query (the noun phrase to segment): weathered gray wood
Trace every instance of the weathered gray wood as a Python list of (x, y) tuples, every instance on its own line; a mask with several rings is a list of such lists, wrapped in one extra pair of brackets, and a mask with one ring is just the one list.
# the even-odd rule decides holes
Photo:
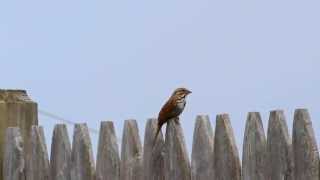
[(314, 133), (308, 111), (305, 109), (297, 109), (294, 114), (293, 133), (293, 142), (294, 168), (294, 172), (295, 180), (319, 180), (319, 157), (318, 150)]
[(71, 178), (71, 173), (70, 175), (71, 167), (71, 147), (68, 134), (66, 125), (64, 124), (56, 124), (54, 128), (52, 140), (51, 152), (50, 167), (51, 180), (70, 180)]
[[(75, 126), (72, 152), (65, 125), (57, 125), (54, 130), (52, 142), (51, 157), (51, 167), (49, 163), (42, 127), (32, 126), (28, 136), (27, 147), (23, 143), (23, 133), (17, 128), (8, 128), (6, 134), (3, 169), (5, 180), (110, 180), (196, 180), (200, 179), (229, 180), (240, 180), (241, 170), (237, 149), (228, 114), (217, 115), (216, 129), (214, 139), (208, 116), (198, 116), (195, 124), (191, 169), (182, 131), (181, 126), (174, 121), (169, 122), (166, 133), (166, 141), (164, 142), (162, 134), (158, 136), (156, 146), (152, 148), (157, 119), (149, 119), (146, 126), (144, 146), (143, 163), (142, 162), (142, 149), (137, 124), (134, 120), (126, 121), (123, 134), (122, 148), (121, 155), (122, 159), (120, 163), (117, 141), (112, 122), (105, 122), (101, 123), (97, 161), (97, 171), (98, 177), (96, 177), (92, 150), (88, 129), (85, 124), (79, 124)], [(267, 146), (259, 113), (248, 113), (244, 139), (243, 156), (243, 173), (242, 180), (319, 180), (319, 158), (317, 145), (309, 115), (306, 109), (297, 109), (295, 113), (293, 128), (293, 142), (292, 146), (283, 111), (271, 111), (269, 120)], [(16, 110), (9, 113), (22, 112), (23, 105), (16, 105)], [(214, 175), (209, 175), (215, 171)], [(209, 168), (211, 163), (213, 167)]]
[(143, 168), (144, 180), (164, 180), (164, 141), (162, 132), (160, 132), (155, 143), (154, 142), (157, 126), (157, 119), (148, 119), (145, 129), (144, 145), (143, 162)]
[(275, 111), (271, 111), (269, 119), (267, 145), (267, 161), (268, 177), (272, 180), (293, 180), (293, 167), (292, 146), (291, 139), (289, 135), (284, 113), (280, 110)]
[[(8, 90), (0, 89), (0, 147), (0, 180), (2, 180), (2, 169), (3, 171), (2, 165), (3, 151), (5, 148), (3, 145), (5, 137), (5, 132), (7, 127), (20, 127), (20, 131), (23, 138), (25, 142), (29, 138), (31, 126), (38, 124), (37, 113), (37, 104), (30, 99), (27, 94), (26, 90)], [(24, 144), (27, 148), (28, 143)]]
[(120, 178), (120, 162), (118, 146), (117, 139), (114, 128), (113, 122), (109, 121), (105, 122), (101, 122), (99, 140), (97, 158), (97, 164), (96, 166), (97, 170), (96, 174), (97, 180), (119, 180)]
[(120, 179), (123, 180), (139, 180), (143, 179), (142, 164), (142, 147), (141, 142), (139, 136), (139, 132), (137, 124), (138, 123), (134, 120), (126, 120), (124, 124), (124, 125), (121, 150), (121, 158), (120, 175)]
[(76, 124), (74, 128), (73, 143), (72, 143), (71, 164), (71, 180), (95, 180), (95, 166), (93, 156), (92, 147), (89, 134), (88, 128), (86, 124)]
[(242, 172), (242, 180), (267, 180), (266, 157), (266, 140), (260, 114), (257, 112), (249, 112), (246, 123), (243, 146)]
[(31, 131), (31, 133), (29, 143), (30, 146), (28, 146), (29, 150), (27, 151), (26, 158), (26, 180), (49, 180), (50, 178), (50, 172), (49, 161), (47, 152), (47, 148), (45, 143), (45, 139), (44, 135), (43, 128), (38, 126), (32, 126)]
[(8, 127), (6, 131), (5, 146), (4, 154), (3, 167), (3, 173), (4, 171), (3, 178), (5, 180), (25, 180), (25, 163), (24, 158), (23, 143), (23, 139), (19, 128), (16, 127), (12, 128)]
[(202, 116), (197, 116), (194, 130), (193, 139), (193, 143), (191, 159), (191, 172), (192, 180), (207, 180), (212, 179), (213, 175), (214, 177), (213, 170), (213, 160), (212, 162), (213, 154), (213, 132), (209, 118), (207, 115), (200, 115)]
[(190, 164), (186, 147), (182, 129), (180, 125), (178, 124), (172, 119), (167, 124), (166, 134), (165, 145), (165, 161), (164, 159), (165, 165), (165, 180), (191, 180), (191, 171)]
[(217, 116), (216, 121), (216, 125), (214, 141), (214, 172), (215, 176), (214, 180), (241, 180), (241, 169), (239, 157), (234, 136), (230, 122), (228, 114), (221, 114)]
[(31, 126), (34, 125), (38, 124), (37, 111), (37, 103), (33, 102), (28, 96), (26, 91), (24, 90), (6, 90), (0, 89), (0, 110), (1, 114), (0, 118), (1, 122), (0, 126), (1, 128), (12, 127), (18, 126), (24, 139), (28, 138), (30, 134)]

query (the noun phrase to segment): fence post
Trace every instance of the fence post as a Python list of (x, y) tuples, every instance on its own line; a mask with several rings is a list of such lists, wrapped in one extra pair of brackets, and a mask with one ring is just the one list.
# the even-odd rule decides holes
[(293, 167), (292, 146), (291, 139), (288, 132), (288, 129), (283, 111), (279, 110), (271, 111), (269, 119), (267, 141), (267, 159), (268, 177), (272, 180), (293, 180)]
[(266, 173), (266, 140), (260, 114), (257, 112), (249, 112), (246, 123), (243, 146), (242, 172), (242, 180), (267, 180)]
[(294, 114), (293, 133), (293, 142), (294, 168), (294, 175), (296, 180), (319, 180), (319, 157), (317, 145), (313, 130), (312, 125), (308, 111), (305, 109), (297, 109)]
[(100, 129), (99, 139), (96, 168), (96, 174), (97, 180), (119, 180), (120, 178), (120, 162), (118, 146), (117, 139), (114, 128), (113, 122), (109, 121), (105, 122), (101, 122)]
[(126, 120), (124, 124), (121, 153), (120, 178), (122, 180), (140, 180), (143, 178), (142, 165), (142, 146), (140, 141), (138, 128), (137, 123), (135, 120)]
[(144, 145), (143, 162), (143, 168), (144, 180), (164, 180), (164, 172), (165, 174), (164, 167), (164, 141), (162, 132), (160, 132), (155, 143), (154, 142), (157, 126), (157, 119), (148, 119), (145, 129)]
[(73, 141), (72, 145), (71, 162), (71, 180), (95, 180), (95, 169), (93, 156), (92, 147), (90, 139), (89, 132), (87, 125), (85, 123), (83, 124), (76, 124), (74, 127)]
[(192, 180), (207, 180), (212, 179), (213, 175), (214, 177), (213, 170), (213, 132), (209, 118), (207, 115), (200, 115), (196, 117), (196, 121), (194, 129), (193, 140), (192, 152), (191, 157), (191, 172)]
[(176, 123), (172, 118), (167, 124), (165, 143), (165, 176), (165, 180), (190, 180), (191, 178), (191, 170), (187, 151), (184, 138), (182, 129), (180, 125)]
[(43, 128), (38, 126), (33, 126), (32, 125), (30, 138), (28, 143), (29, 143), (28, 149), (26, 153), (26, 180), (49, 180), (50, 178), (50, 172), (49, 161), (47, 152), (47, 148), (45, 143), (45, 139), (44, 135)]
[[(30, 134), (31, 126), (38, 124), (37, 113), (37, 103), (33, 102), (28, 96), (26, 90), (8, 90), (0, 89), (0, 147), (0, 180), (4, 179), (3, 178), (2, 173), (3, 167), (2, 169), (3, 162), (2, 164), (3, 156), (3, 150), (6, 148), (3, 146), (6, 129), (8, 127), (20, 127), (20, 131), (23, 138), (24, 142), (26, 142)], [(26, 143), (25, 148), (29, 145)]]
[(68, 134), (67, 129), (65, 124), (56, 124), (54, 128), (52, 140), (51, 153), (50, 164), (51, 180), (70, 180), (71, 178), (71, 173), (70, 175), (71, 167), (71, 147)]
[(25, 165), (23, 147), (23, 139), (20, 132), (20, 129), (16, 127), (12, 128), (7, 128), (6, 132), (5, 145), (4, 155), (3, 166), (3, 179), (6, 180), (25, 180)]
[(216, 121), (216, 125), (214, 141), (214, 168), (215, 180), (241, 180), (241, 169), (239, 157), (234, 136), (230, 122), (228, 114), (221, 114), (217, 116)]

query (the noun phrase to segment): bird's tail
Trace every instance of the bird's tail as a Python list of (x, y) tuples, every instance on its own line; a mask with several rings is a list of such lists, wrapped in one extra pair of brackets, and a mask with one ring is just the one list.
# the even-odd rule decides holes
[(161, 126), (157, 126), (157, 129), (155, 137), (153, 141), (153, 143), (152, 147), (154, 148), (154, 147), (156, 143), (156, 141), (161, 129)]

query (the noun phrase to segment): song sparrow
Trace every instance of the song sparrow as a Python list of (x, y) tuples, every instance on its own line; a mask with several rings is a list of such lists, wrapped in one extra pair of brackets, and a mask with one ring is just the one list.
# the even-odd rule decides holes
[(161, 109), (158, 116), (158, 122), (157, 129), (154, 141), (153, 145), (154, 144), (155, 144), (157, 137), (161, 129), (161, 127), (171, 119), (175, 119), (176, 123), (179, 123), (179, 116), (183, 111), (185, 107), (186, 103), (186, 99), (187, 95), (191, 93), (191, 91), (185, 88), (177, 88), (173, 93), (169, 99), (164, 105)]

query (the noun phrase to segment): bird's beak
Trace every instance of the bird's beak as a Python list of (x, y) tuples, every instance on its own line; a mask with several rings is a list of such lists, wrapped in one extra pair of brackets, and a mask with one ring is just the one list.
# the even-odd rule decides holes
[(187, 93), (190, 94), (193, 92), (189, 90), (188, 89)]

